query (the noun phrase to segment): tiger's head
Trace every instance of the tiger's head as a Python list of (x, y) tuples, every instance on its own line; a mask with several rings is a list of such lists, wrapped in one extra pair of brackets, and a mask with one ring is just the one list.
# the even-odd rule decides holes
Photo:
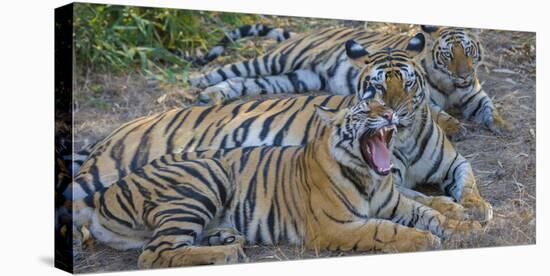
[(475, 79), (476, 69), (482, 60), (482, 49), (478, 39), (474, 34), (459, 28), (441, 27), (421, 25), (422, 31), (428, 34), (427, 47), (430, 51), (426, 57), (426, 66), (431, 79), (441, 88), (451, 87), (464, 88), (470, 87)]
[(367, 101), (360, 101), (353, 106), (342, 110), (334, 110), (318, 106), (315, 107), (316, 113), (328, 127), (329, 131), (329, 150), (333, 158), (342, 165), (366, 175), (377, 175), (384, 176), (390, 173), (392, 166), (391, 160), (392, 154), (393, 137), (396, 130), (396, 126), (399, 120), (397, 115), (381, 101), (375, 99)]
[[(382, 99), (390, 107), (395, 110), (400, 110), (399, 118), (413, 118), (417, 111), (425, 103), (428, 96), (424, 76), (424, 71), (418, 62), (423, 56), (423, 52), (425, 44), (425, 37), (421, 32), (410, 39), (405, 50), (389, 48), (386, 48), (371, 54), (361, 45), (352, 40), (347, 41), (345, 45), (348, 60), (356, 67), (360, 70), (356, 86), (356, 95), (359, 100)], [(409, 120), (403, 120), (403, 122), (412, 122)], [(406, 125), (400, 122), (400, 126), (406, 126)]]

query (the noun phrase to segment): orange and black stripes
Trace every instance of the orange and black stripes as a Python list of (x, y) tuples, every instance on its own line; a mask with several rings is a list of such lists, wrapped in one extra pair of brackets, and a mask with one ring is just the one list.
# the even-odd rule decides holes
[[(211, 107), (193, 107), (169, 111), (163, 116), (157, 116), (163, 121), (141, 118), (122, 126), (98, 144), (91, 156), (82, 166), (81, 170), (67, 193), (77, 199), (102, 188), (123, 177), (128, 173), (167, 153), (197, 150), (265, 145), (301, 145), (310, 140), (320, 130), (320, 122), (313, 114), (312, 105), (327, 106), (335, 108), (349, 106), (354, 98), (330, 96), (321, 98), (313, 97), (290, 98), (266, 101), (254, 101), (245, 103)], [(147, 156), (134, 145), (144, 144), (143, 141), (148, 141)], [(195, 124), (200, 118), (201, 124)]]
[[(438, 246), (439, 239), (433, 235), (444, 237), (456, 232), (473, 230), (477, 225), (470, 222), (454, 222), (429, 208), (400, 195), (389, 176), (381, 176), (370, 167), (363, 158), (361, 166), (346, 163), (361, 150), (361, 137), (369, 130), (373, 133), (396, 122), (381, 117), (387, 109), (368, 109), (366, 104), (360, 103), (350, 109), (338, 112), (325, 109), (330, 119), (323, 119), (325, 124), (330, 123), (319, 136), (304, 146), (235, 148), (226, 150), (212, 150), (165, 155), (128, 175), (108, 188), (82, 199), (75, 204), (76, 226), (88, 225), (93, 236), (100, 241), (119, 249), (142, 247), (143, 251), (139, 259), (139, 267), (178, 266), (210, 263), (203, 257), (221, 253), (221, 262), (229, 262), (229, 258), (235, 255), (236, 238), (224, 240), (223, 244), (204, 247), (200, 242), (208, 232), (220, 236), (226, 231), (244, 236), (246, 242), (252, 244), (303, 244), (309, 248), (336, 250), (393, 250), (404, 251), (429, 249)], [(361, 235), (349, 235), (358, 231), (357, 224), (362, 225)], [(419, 236), (411, 245), (410, 235)]]
[(399, 49), (405, 49), (411, 38), (406, 36), (394, 36), (386, 34), (370, 33), (363, 29), (345, 28), (327, 28), (291, 37), (283, 42), (270, 52), (254, 59), (227, 65), (196, 78), (190, 80), (191, 85), (207, 89), (198, 97), (202, 101), (212, 101), (216, 102), (245, 95), (258, 94), (293, 93), (321, 90), (335, 94), (346, 95), (354, 94), (356, 89), (355, 84), (358, 77), (359, 69), (354, 67), (346, 58), (344, 45), (348, 40), (353, 39), (375, 51), (388, 47)]

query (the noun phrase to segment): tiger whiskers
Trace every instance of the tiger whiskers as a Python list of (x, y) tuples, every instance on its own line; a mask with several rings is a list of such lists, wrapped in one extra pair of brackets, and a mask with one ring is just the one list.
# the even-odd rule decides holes
[(397, 116), (398, 120), (398, 125), (403, 127), (407, 127), (411, 125), (414, 120), (414, 113), (409, 111), (409, 107), (411, 103), (411, 100), (405, 100), (400, 103), (394, 108), (394, 112)]

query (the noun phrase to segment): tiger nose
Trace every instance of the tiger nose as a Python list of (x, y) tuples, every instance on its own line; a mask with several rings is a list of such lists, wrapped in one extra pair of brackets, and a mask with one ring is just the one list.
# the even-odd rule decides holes
[(393, 116), (393, 112), (391, 111), (387, 111), (383, 113), (382, 116), (382, 117), (386, 119), (390, 122), (392, 121)]
[(460, 73), (458, 74), (458, 78), (461, 80), (466, 81), (470, 78), (472, 74), (468, 72), (466, 73)]

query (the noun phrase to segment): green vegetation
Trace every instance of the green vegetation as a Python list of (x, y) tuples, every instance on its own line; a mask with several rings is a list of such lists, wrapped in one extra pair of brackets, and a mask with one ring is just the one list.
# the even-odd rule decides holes
[(245, 24), (250, 24), (258, 21), (258, 15), (183, 10), (160, 8), (152, 8), (107, 5), (85, 4), (75, 4), (75, 49), (78, 73), (85, 73), (89, 70), (95, 72), (128, 73), (133, 70), (153, 77), (163, 82), (176, 83), (185, 82), (190, 64), (172, 52), (176, 51), (193, 53), (195, 48), (200, 47), (205, 51), (223, 37), (223, 31)]

